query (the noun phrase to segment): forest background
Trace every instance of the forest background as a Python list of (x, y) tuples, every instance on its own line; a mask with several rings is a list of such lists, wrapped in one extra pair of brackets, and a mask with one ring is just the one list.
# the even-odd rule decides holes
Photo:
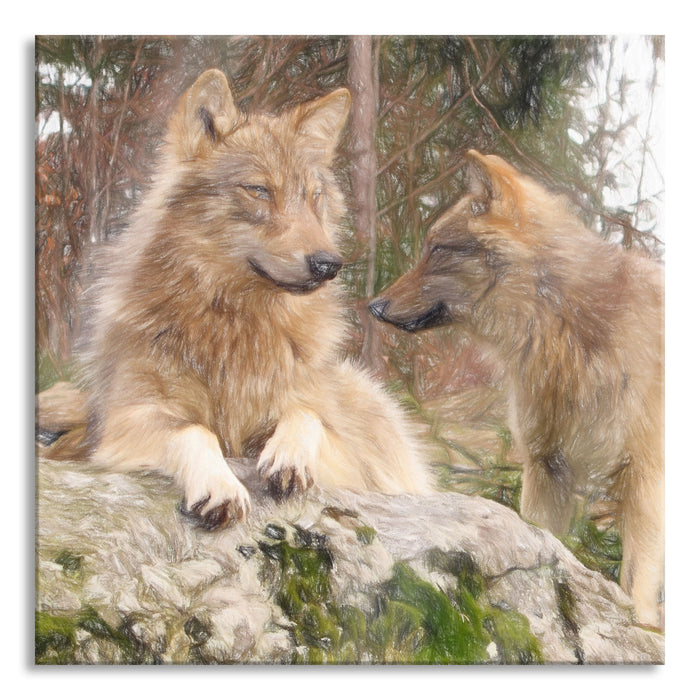
[(355, 333), (350, 351), (388, 378), (401, 381), (419, 401), (488, 378), (489, 371), (466, 341), (449, 332), (408, 338), (368, 319), (365, 303), (415, 262), (430, 223), (461, 195), (465, 184), (464, 152), (469, 148), (499, 154), (553, 189), (567, 194), (589, 226), (607, 238), (663, 256), (663, 236), (658, 232), (663, 192), (657, 115), (664, 68), (663, 37), (562, 37), (368, 36), (124, 37), (75, 37), (37, 37), (35, 83), (36, 345), (39, 388), (70, 372), (71, 346), (80, 328), (79, 300), (82, 287), (91, 280), (89, 262), (94, 249), (119, 234), (149, 181), (165, 125), (177, 99), (205, 68), (220, 67), (228, 76), (238, 103), (244, 110), (278, 111), (346, 84), (353, 94), (353, 107), (336, 166), (350, 207), (344, 238), (345, 266), (342, 277), (353, 299)]
[[(148, 185), (168, 117), (181, 93), (207, 68), (218, 67), (227, 74), (237, 102), (243, 110), (276, 112), (346, 85), (354, 97), (349, 123), (339, 150), (336, 169), (349, 206), (343, 232), (343, 282), (350, 296), (353, 333), (347, 353), (363, 359), (423, 420), (434, 445), (442, 486), (489, 497), (518, 509), (520, 472), (510, 456), (511, 441), (503, 415), (501, 373), (461, 334), (451, 329), (409, 336), (370, 319), (367, 301), (415, 263), (430, 223), (461, 195), (465, 187), (465, 151), (471, 148), (500, 155), (553, 190), (566, 194), (587, 224), (604, 238), (664, 258), (662, 133), (660, 127), (665, 61), (663, 37), (567, 36), (183, 36), (37, 36), (35, 44), (35, 299), (36, 389), (73, 376), (72, 346), (81, 329), (80, 295), (90, 280), (93, 251), (118, 235)], [(619, 544), (607, 510), (590, 501), (566, 541), (585, 563), (615, 578), (619, 564)]]

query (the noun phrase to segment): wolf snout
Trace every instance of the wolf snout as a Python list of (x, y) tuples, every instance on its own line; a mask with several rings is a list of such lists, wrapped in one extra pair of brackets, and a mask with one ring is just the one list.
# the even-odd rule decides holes
[(307, 264), (312, 275), (315, 280), (320, 281), (331, 280), (336, 276), (343, 264), (343, 260), (338, 255), (324, 251), (320, 251), (310, 255), (306, 256)]
[(395, 305), (390, 313), (391, 300), (379, 297), (370, 302), (369, 309), (371, 314), (381, 321), (387, 322), (406, 332), (411, 333), (452, 323), (453, 320), (445, 302), (439, 301), (425, 311), (416, 310), (410, 313), (398, 311)]
[(369, 310), (372, 315), (379, 320), (386, 320), (385, 312), (390, 303), (389, 300), (379, 297), (370, 302), (369, 306)]

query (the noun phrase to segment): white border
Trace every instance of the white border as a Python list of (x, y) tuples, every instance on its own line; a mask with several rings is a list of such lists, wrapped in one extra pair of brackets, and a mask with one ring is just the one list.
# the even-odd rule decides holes
[[(453, 693), (466, 696), (531, 698), (650, 697), (684, 695), (694, 683), (698, 628), (695, 530), (699, 503), (697, 450), (693, 440), (698, 430), (698, 349), (695, 343), (699, 276), (696, 207), (698, 192), (696, 127), (698, 103), (695, 73), (697, 58), (695, 22), (687, 2), (616, 2), (595, 0), (583, 3), (513, 2), (372, 2), (353, 0), (349, 3), (260, 1), (256, 3), (211, 2), (177, 5), (128, 0), (96, 6), (93, 0), (59, 4), (38, 0), (23, 7), (7, 6), (1, 47), (5, 72), (2, 126), (6, 144), (2, 188), (4, 209), (3, 246), (8, 252), (3, 264), (4, 357), (3, 427), (10, 451), (1, 467), (10, 487), (3, 491), (3, 623), (1, 659), (4, 685), (10, 691), (58, 699), (93, 692), (109, 699), (131, 691), (137, 699), (155, 694), (163, 699), (248, 693), (278, 698), (351, 698), (365, 691), (372, 697), (431, 697)], [(343, 33), (402, 34), (650, 33), (667, 35), (667, 186), (666, 209), (667, 251), (667, 371), (669, 400), (667, 406), (667, 665), (654, 668), (405, 668), (280, 668), (34, 669), (31, 665), (31, 589), (32, 537), (23, 535), (31, 524), (31, 450), (27, 447), (32, 409), (31, 396), (27, 396), (33, 364), (32, 295), (33, 244), (27, 242), (33, 226), (32, 57), (34, 34), (116, 33), (293, 34)]]

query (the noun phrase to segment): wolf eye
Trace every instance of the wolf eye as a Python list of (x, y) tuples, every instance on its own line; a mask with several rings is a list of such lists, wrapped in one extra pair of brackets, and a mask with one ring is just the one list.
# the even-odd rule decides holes
[(269, 190), (265, 186), (259, 185), (254, 185), (239, 185), (245, 190), (247, 194), (256, 199), (263, 200), (269, 200), (271, 199)]
[(314, 206), (318, 205), (322, 198), (324, 193), (322, 188), (318, 187), (311, 192), (312, 202)]
[(434, 255), (438, 255), (448, 250), (449, 250), (447, 246), (437, 244), (430, 247), (429, 252), (429, 257)]
[(470, 205), (472, 216), (478, 217), (484, 214), (488, 211), (488, 204), (485, 200), (475, 199), (471, 201)]
[(482, 249), (477, 239), (470, 237), (466, 238), (462, 237), (461, 240), (457, 240), (449, 243), (436, 243), (429, 247), (429, 256), (443, 257), (450, 255), (453, 257), (466, 257), (473, 256)]

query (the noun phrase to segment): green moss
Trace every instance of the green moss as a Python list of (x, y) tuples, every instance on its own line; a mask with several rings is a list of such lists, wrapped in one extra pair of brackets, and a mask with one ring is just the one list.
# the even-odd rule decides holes
[(72, 618), (56, 616), (43, 612), (37, 612), (35, 616), (35, 664), (67, 664), (71, 662), (76, 642), (75, 634), (77, 627), (77, 622)]
[[(92, 640), (97, 641), (101, 649), (102, 662), (111, 659), (116, 663), (129, 664), (153, 663), (155, 659), (138, 646), (128, 635), (125, 630), (115, 629), (103, 620), (94, 609), (87, 607), (76, 614), (61, 616), (39, 611), (35, 612), (35, 663), (39, 665), (54, 664), (70, 664), (83, 663), (80, 646)], [(78, 642), (78, 630), (88, 633), (86, 638)]]
[(578, 633), (578, 625), (575, 614), (576, 604), (576, 599), (567, 581), (563, 579), (555, 579), (554, 584), (558, 603), (559, 611), (567, 629), (574, 633)]
[(486, 586), (484, 578), (479, 574), (475, 563), (468, 553), (461, 551), (444, 552), (440, 550), (433, 550), (428, 557), (428, 564), (431, 568), (444, 571), (456, 577), (457, 583), (455, 594), (458, 609), (472, 620), (478, 620), (481, 625), (497, 648), (499, 662), (507, 664), (523, 664), (542, 663), (544, 659), (539, 643), (531, 632), (527, 618), (518, 612), (494, 607), (485, 602)]
[(554, 580), (554, 584), (560, 616), (564, 624), (564, 632), (572, 647), (579, 664), (585, 663), (585, 653), (582, 647), (579, 635), (579, 626), (576, 614), (577, 600), (566, 578), (563, 574), (562, 577)]
[(525, 617), (513, 611), (503, 611), (495, 609), (484, 618), (484, 626), (488, 630), (498, 649), (500, 662), (504, 664), (539, 664), (544, 663), (544, 657), (540, 646), (530, 630), (529, 623)]
[[(365, 605), (338, 604), (331, 581), (333, 558), (327, 537), (298, 527), (295, 532), (286, 529), (285, 539), (260, 540), (259, 547), (265, 558), (263, 577), (271, 581), (277, 602), (289, 620), (295, 648), (292, 662), (315, 664), (478, 664), (496, 661), (504, 663), (536, 663), (542, 660), (538, 645), (525, 618), (517, 613), (496, 609), (487, 603), (485, 583), (467, 553), (432, 551), (425, 562), (429, 567), (453, 577), (454, 585), (446, 591), (423, 579), (406, 563), (396, 563), (390, 579), (373, 591), (366, 591)], [(144, 647), (130, 632), (132, 620), (115, 629), (90, 607), (72, 616), (60, 616), (36, 612), (35, 649), (36, 664), (62, 664), (85, 663), (87, 648), (98, 654), (100, 661), (127, 664), (158, 663), (157, 653)], [(190, 663), (202, 662), (198, 649), (211, 635), (206, 621), (192, 616), (185, 624), (184, 630), (192, 642), (189, 654)], [(80, 558), (62, 551), (56, 559), (72, 576), (81, 570)]]
[(519, 614), (492, 608), (485, 599), (485, 585), (470, 558), (464, 553), (432, 552), (428, 560), (430, 566), (455, 576), (455, 590), (444, 591), (418, 576), (405, 562), (395, 565), (391, 578), (369, 597), (367, 609), (351, 605), (340, 605), (335, 601), (330, 578), (333, 559), (326, 540), (305, 531), (297, 534), (294, 541), (260, 542), (260, 549), (266, 556), (277, 587), (276, 600), (292, 624), (291, 629), (297, 651), (293, 659), (294, 663), (329, 664), (373, 663), (436, 664), (478, 664), (492, 661), (489, 646), (495, 644), (500, 662), (508, 663), (536, 663), (542, 660), (537, 641), (531, 633), (526, 618)]
[(620, 535), (614, 527), (600, 529), (592, 518), (584, 512), (579, 513), (572, 523), (567, 535), (560, 538), (563, 543), (586, 567), (602, 573), (612, 580), (618, 581), (622, 557), (622, 545)]
[(465, 552), (444, 552), (435, 550), (429, 554), (428, 563), (430, 567), (455, 575), (458, 584), (454, 590), (445, 592), (420, 579), (404, 565), (398, 565), (390, 585), (399, 585), (400, 598), (422, 614), (421, 626), (426, 633), (414, 662), (451, 664), (484, 663), (492, 661), (487, 646), (495, 644), (498, 663), (521, 664), (543, 663), (543, 657), (539, 643), (530, 630), (527, 618), (514, 611), (505, 611), (489, 605), (485, 598), (485, 583), (471, 558)]
[(75, 555), (63, 549), (55, 559), (55, 562), (62, 566), (64, 573), (70, 576), (77, 577), (81, 574), (83, 559), (81, 556)]
[(483, 612), (466, 589), (460, 587), (454, 602), (442, 591), (420, 578), (405, 564), (397, 564), (394, 569), (394, 575), (387, 585), (387, 593), (390, 599), (398, 601), (414, 610), (422, 633), (420, 643), (413, 656), (412, 663), (465, 664), (486, 663), (489, 659), (486, 648), (491, 640), (482, 625)]
[[(329, 561), (323, 556), (312, 550), (306, 549), (295, 549), (286, 543), (281, 543), (277, 548), (284, 551), (275, 552), (281, 556), (277, 559), (281, 567), (280, 584), (278, 594), (278, 602), (287, 615), (294, 619), (304, 615), (308, 608), (320, 600), (327, 600), (330, 594)], [(262, 551), (269, 555), (270, 551), (261, 547)]]
[(473, 598), (479, 598), (484, 594), (485, 588), (484, 580), (478, 573), (478, 569), (472, 557), (466, 552), (459, 550), (444, 551), (439, 549), (433, 549), (427, 553), (426, 563), (431, 570), (443, 571), (456, 577), (458, 586), (467, 590)]
[(393, 600), (387, 597), (380, 597), (376, 615), (371, 616), (368, 627), (367, 645), (371, 661), (375, 663), (411, 663), (424, 643), (425, 631), (422, 626), (421, 612), (409, 604)]
[(367, 545), (371, 544), (374, 540), (376, 536), (376, 530), (370, 526), (358, 526), (355, 530), (358, 541), (363, 544)]
[(500, 426), (494, 429), (499, 441), (498, 453), (480, 457), (470, 452), (464, 445), (442, 438), (437, 438), (478, 468), (469, 471), (457, 470), (448, 464), (440, 465), (439, 479), (441, 488), (471, 495), (478, 495), (500, 503), (518, 512), (520, 508), (522, 466), (508, 460), (508, 454), (512, 446), (513, 440), (510, 431), (504, 426)]

